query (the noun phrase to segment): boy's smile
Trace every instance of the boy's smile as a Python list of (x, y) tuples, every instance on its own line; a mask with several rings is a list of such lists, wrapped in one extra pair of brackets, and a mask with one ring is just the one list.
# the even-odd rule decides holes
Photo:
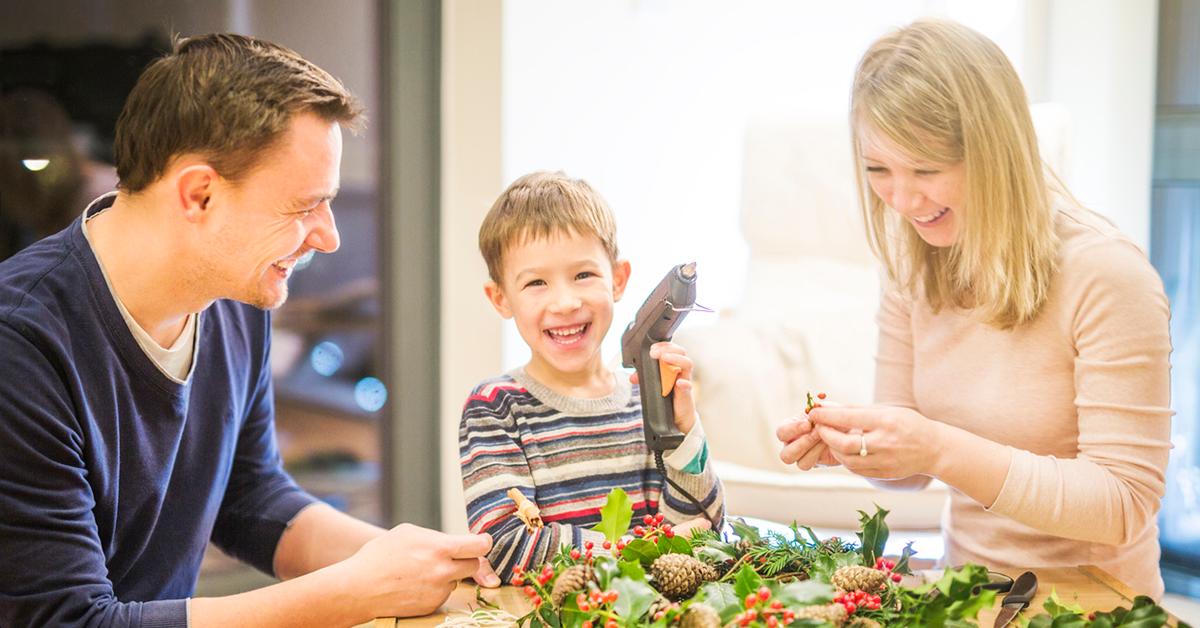
[(490, 282), (484, 287), (488, 298), (502, 316), (513, 319), (521, 336), (531, 350), (532, 357), (526, 368), (530, 375), (556, 391), (594, 397), (610, 394), (613, 383), (611, 376), (603, 366), (600, 350), (601, 343), (612, 322), (613, 304), (623, 293), (629, 273), (628, 261), (612, 262), (600, 240), (594, 235), (583, 236), (573, 233), (557, 233), (547, 237), (522, 240), (506, 250), (503, 257), (501, 285)]

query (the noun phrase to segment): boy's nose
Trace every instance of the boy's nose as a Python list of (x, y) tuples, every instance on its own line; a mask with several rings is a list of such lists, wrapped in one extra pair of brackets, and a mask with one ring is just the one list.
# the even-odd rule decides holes
[(550, 307), (551, 311), (555, 313), (564, 313), (572, 311), (582, 306), (582, 300), (569, 290), (560, 290), (555, 295)]

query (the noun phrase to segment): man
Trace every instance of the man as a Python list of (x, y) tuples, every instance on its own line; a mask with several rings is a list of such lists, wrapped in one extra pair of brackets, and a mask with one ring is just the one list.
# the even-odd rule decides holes
[[(93, 202), (73, 224), (0, 265), (0, 626), (85, 625), (89, 626), (352, 625), (380, 615), (418, 615), (436, 610), (460, 579), (475, 574), (488, 585), (499, 584), (483, 559), (492, 541), (485, 535), (449, 535), (404, 524), (387, 532), (316, 502), (282, 470), (274, 434), (267, 312), (287, 299), (287, 280), (297, 260), (311, 251), (330, 253), (340, 246), (330, 204), (338, 189), (342, 124), (354, 124), (361, 107), (334, 78), (289, 50), (252, 38), (224, 34), (185, 39), (141, 76), (117, 123), (115, 149), (120, 191)], [(228, 598), (191, 598), (208, 539), (234, 555), (285, 582)]]

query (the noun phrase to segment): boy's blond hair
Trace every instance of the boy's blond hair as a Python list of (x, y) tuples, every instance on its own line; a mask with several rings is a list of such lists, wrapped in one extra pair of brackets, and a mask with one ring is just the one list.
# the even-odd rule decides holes
[(479, 247), (492, 281), (501, 284), (503, 255), (512, 247), (530, 240), (563, 233), (597, 236), (614, 264), (618, 257), (615, 220), (611, 210), (602, 197), (585, 181), (571, 178), (560, 171), (538, 171), (523, 176), (514, 181), (498, 198), (483, 221), (479, 233)]
[[(861, 203), (872, 248), (887, 268), (889, 276), (915, 297), (919, 285), (933, 310), (946, 306), (976, 308), (986, 322), (1004, 330), (1033, 319), (1047, 298), (1058, 248), (1051, 203), (1051, 189), (1065, 199), (1071, 197), (1042, 163), (1024, 89), (1008, 58), (993, 41), (964, 26), (941, 20), (921, 20), (877, 40), (860, 60), (852, 90), (851, 123)], [(872, 130), (890, 139), (912, 157), (932, 163), (953, 164), (961, 161), (965, 167), (965, 200), (957, 219), (961, 225), (956, 243), (943, 251), (924, 242), (913, 227), (891, 215), (865, 179), (862, 141)]]

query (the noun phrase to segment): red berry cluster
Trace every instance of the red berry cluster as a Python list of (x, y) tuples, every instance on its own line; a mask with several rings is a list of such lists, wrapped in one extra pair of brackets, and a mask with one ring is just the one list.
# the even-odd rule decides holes
[[(616, 602), (619, 596), (618, 592), (614, 590), (604, 591), (593, 589), (588, 593), (580, 592), (575, 599), (577, 607), (583, 612), (598, 612), (610, 616), (612, 612), (605, 612), (605, 607), (610, 608)], [(611, 616), (604, 624), (605, 628), (617, 628), (618, 622)], [(593, 628), (594, 621), (590, 618), (582, 623), (581, 628)]]
[(639, 525), (634, 527), (633, 531), (635, 535), (643, 539), (652, 541), (656, 543), (663, 537), (670, 538), (674, 537), (675, 533), (670, 523), (663, 523), (665, 517), (661, 512), (652, 516), (648, 514), (642, 517), (642, 521), (644, 525)]
[(890, 574), (890, 578), (893, 582), (898, 583), (900, 582), (902, 578), (901, 574), (892, 572), (896, 565), (895, 561), (888, 560), (880, 557), (875, 561), (874, 569), (883, 571), (886, 573)]
[(553, 579), (555, 573), (551, 565), (547, 564), (543, 568), (534, 579), (537, 585), (536, 587), (531, 583), (526, 585), (526, 576), (528, 575), (521, 566), (513, 566), (513, 572), (512, 585), (518, 587), (523, 587), (523, 591), (526, 596), (530, 598), (535, 607), (539, 607), (543, 602), (544, 587)]
[(881, 605), (881, 600), (880, 596), (871, 594), (858, 590), (859, 591), (846, 592), (838, 595), (833, 598), (833, 602), (839, 604), (843, 605), (848, 615), (853, 615), (857, 610), (861, 608), (869, 610), (878, 610)]
[(744, 601), (746, 610), (733, 618), (733, 622), (740, 627), (745, 627), (756, 621), (760, 621), (769, 628), (775, 628), (779, 626), (787, 626), (795, 621), (794, 611), (784, 608), (783, 602), (779, 600), (769, 601), (772, 595), (770, 589), (765, 586), (761, 586), (758, 591), (747, 595)]
[[(591, 564), (593, 561), (593, 552), (594, 544), (591, 540), (584, 543), (584, 551), (582, 554), (576, 547), (570, 550), (569, 555), (572, 560), (579, 560), (582, 556), (587, 564)], [(603, 544), (604, 549), (608, 549), (611, 547), (611, 543), (606, 540)]]

